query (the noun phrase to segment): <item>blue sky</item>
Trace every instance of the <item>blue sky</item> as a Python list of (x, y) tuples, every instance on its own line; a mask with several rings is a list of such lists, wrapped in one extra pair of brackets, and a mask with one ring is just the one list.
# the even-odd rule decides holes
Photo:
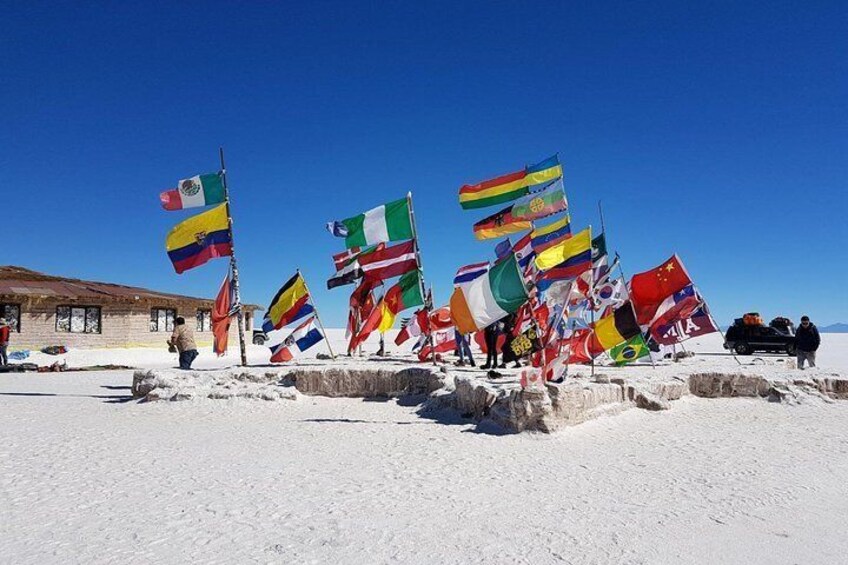
[(187, 176), (216, 170), (219, 143), (226, 151), (245, 301), (264, 305), (298, 266), (305, 272), (326, 325), (343, 325), (349, 286), (327, 292), (324, 284), (341, 243), (324, 230), (325, 221), (347, 217), (413, 191), (426, 279), (434, 285), (437, 302), (446, 302), (456, 267), (493, 256), (494, 245), (474, 241), (470, 225), (495, 210), (461, 211), (457, 188), (560, 153), (574, 226), (598, 225), (597, 202), (603, 200), (610, 248), (620, 252), (627, 275), (653, 267), (677, 251), (723, 325), (747, 310), (766, 316), (810, 314), (820, 325), (848, 320), (845, 296), (848, 196), (848, 6), (838, 2), (598, 3), (403, 2), (191, 3), (52, 3), (0, 2), (0, 177), (5, 236), (0, 262), (55, 273), (204, 296), (213, 296), (227, 267), (223, 259), (177, 276), (164, 253), (164, 234), (186, 214), (160, 209), (157, 194)]

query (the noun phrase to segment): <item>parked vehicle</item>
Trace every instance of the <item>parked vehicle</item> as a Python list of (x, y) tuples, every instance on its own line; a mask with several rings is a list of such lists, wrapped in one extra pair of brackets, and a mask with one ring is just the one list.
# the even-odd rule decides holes
[(261, 329), (254, 329), (252, 337), (252, 343), (256, 345), (264, 345), (268, 338), (267, 334)]
[(747, 315), (745, 317), (736, 319), (734, 323), (726, 332), (724, 347), (740, 355), (749, 355), (759, 351), (777, 353), (781, 352), (791, 355), (795, 355), (795, 346), (794, 327), (791, 321), (785, 318), (775, 318), (768, 327), (760, 323), (752, 323), (760, 317)]

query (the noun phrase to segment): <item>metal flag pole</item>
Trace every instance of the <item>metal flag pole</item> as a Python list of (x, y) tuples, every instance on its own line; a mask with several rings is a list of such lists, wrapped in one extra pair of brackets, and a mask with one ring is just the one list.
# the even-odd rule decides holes
[[(621, 264), (620, 256), (616, 251), (616, 256), (617, 264), (624, 288), (627, 293), (627, 300), (629, 304), (635, 320), (639, 319), (638, 318), (631, 296), (630, 291), (627, 285), (627, 279)], [(602, 209), (601, 200), (598, 201), (598, 206), (602, 228), (605, 234), (603, 210)], [(652, 355), (649, 354), (652, 366), (655, 370), (656, 364)], [(643, 335), (642, 338), (647, 347), (647, 343), (645, 340)]]
[(419, 271), (419, 284), (421, 295), (424, 300), (424, 306), (427, 311), (428, 321), (428, 339), (432, 355), (433, 365), (437, 366), (434, 338), (430, 322), (430, 317), (433, 310), (433, 302), (432, 297), (428, 302), (425, 287), (423, 268), (417, 234), (412, 198), (411, 190), (406, 196), (408, 205), (414, 250)]
[(219, 147), (219, 152), (221, 168), (221, 175), (225, 198), (225, 208), (228, 222), (231, 251), (231, 267), (235, 300), (238, 308), (237, 315), (237, 320), (241, 361), (241, 366), (247, 366), (247, 360), (245, 340), (245, 321), (241, 301), (239, 271), (238, 271), (234, 241), (233, 230), (233, 223), (230, 206), (230, 199), (227, 181), (224, 153), (223, 147)]
[(335, 361), (336, 357), (331, 346), (329, 337), (321, 320), (310, 291), (309, 290), (306, 281), (299, 268), (295, 272), (300, 275), (304, 282), (304, 287), (309, 297), (309, 301), (313, 308), (316, 320), (323, 334), (332, 359)]

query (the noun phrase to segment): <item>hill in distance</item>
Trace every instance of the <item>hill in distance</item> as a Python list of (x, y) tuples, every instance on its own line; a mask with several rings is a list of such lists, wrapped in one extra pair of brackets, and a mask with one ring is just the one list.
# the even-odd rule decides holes
[(822, 333), (848, 333), (848, 324), (844, 323), (835, 323), (818, 329)]

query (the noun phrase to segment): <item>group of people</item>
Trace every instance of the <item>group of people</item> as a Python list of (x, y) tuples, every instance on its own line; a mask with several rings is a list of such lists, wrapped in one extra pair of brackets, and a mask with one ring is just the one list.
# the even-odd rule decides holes
[[(480, 367), (484, 369), (506, 368), (507, 363), (515, 362), (513, 367), (520, 368), (521, 364), (510, 345), (517, 321), (515, 315), (511, 314), (502, 320), (497, 321), (484, 328), (484, 341), (487, 355), (486, 363)], [(455, 331), (456, 350), (459, 357), (457, 365), (461, 366), (468, 365), (476, 367), (471, 350), (469, 336)], [(498, 364), (498, 342), (501, 335), (507, 336), (500, 349), (502, 363)]]

